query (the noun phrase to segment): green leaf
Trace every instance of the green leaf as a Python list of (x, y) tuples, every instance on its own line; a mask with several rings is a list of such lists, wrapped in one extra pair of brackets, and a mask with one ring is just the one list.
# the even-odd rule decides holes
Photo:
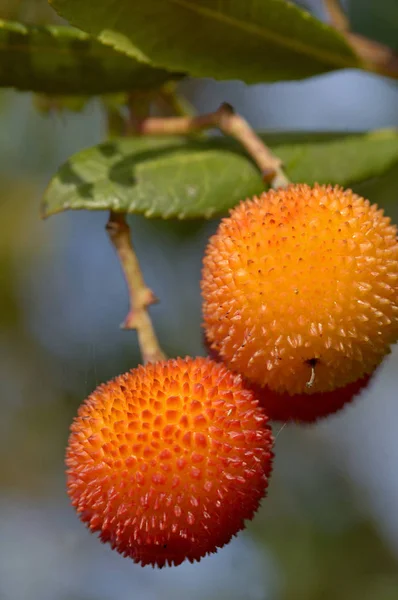
[(393, 222), (398, 223), (398, 204), (397, 200), (398, 196), (398, 161), (387, 171), (381, 176), (372, 178), (359, 183), (353, 186), (354, 191), (373, 202), (377, 203), (380, 207), (386, 210), (386, 214), (392, 218)]
[(85, 33), (69, 27), (55, 26), (31, 26), (0, 20), (0, 86), (56, 95), (90, 95), (141, 88), (158, 86), (174, 76), (162, 69), (157, 69), (130, 56), (120, 53), (96, 40)]
[(347, 186), (381, 174), (391, 167), (398, 159), (398, 129), (388, 130), (376, 131), (362, 135), (351, 135), (339, 140), (335, 139), (329, 142), (284, 145), (280, 146), (275, 150), (285, 163), (289, 178), (294, 182), (321, 183), (329, 183)]
[(341, 34), (291, 3), (284, 0), (159, 0), (134, 1), (130, 0), (100, 0), (93, 11), (93, 0), (49, 0), (55, 9), (75, 25), (97, 36), (103, 41), (128, 54), (135, 54), (137, 48), (155, 65), (201, 77), (213, 77), (217, 79), (240, 79), (248, 83), (298, 79), (323, 73), (333, 69), (360, 67), (363, 63)]
[[(42, 215), (47, 216), (69, 209), (109, 210), (141, 213), (149, 217), (176, 218), (207, 218), (224, 213), (245, 198), (262, 192), (263, 184), (259, 171), (237, 144), (226, 138), (191, 139), (182, 137), (140, 138), (116, 138), (116, 139), (80, 152), (67, 161), (50, 183), (42, 203)], [(292, 135), (293, 143), (286, 143), (286, 134), (282, 134), (282, 145), (278, 134), (264, 135), (276, 154), (284, 160), (287, 174), (293, 182), (329, 183), (347, 186), (381, 174), (398, 162), (398, 131), (388, 130), (373, 133), (347, 136), (343, 134), (302, 134), (302, 141), (298, 141), (298, 133)]]
[(91, 210), (110, 209), (117, 211), (137, 212), (152, 216), (187, 218), (208, 217), (219, 211), (224, 211), (243, 196), (260, 192), (262, 187), (261, 178), (254, 164), (240, 153), (210, 142), (193, 141), (186, 138), (175, 137), (149, 138), (118, 138), (81, 152), (71, 158), (60, 170), (50, 184), (45, 197), (42, 210), (45, 216), (67, 209), (87, 209)]

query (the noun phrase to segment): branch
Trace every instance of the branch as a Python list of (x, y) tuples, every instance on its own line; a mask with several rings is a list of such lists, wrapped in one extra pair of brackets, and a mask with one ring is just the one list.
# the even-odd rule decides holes
[[(130, 117), (127, 124), (127, 132), (141, 135), (188, 134), (212, 128), (219, 128), (223, 133), (232, 137), (242, 144), (261, 170), (264, 179), (274, 188), (285, 187), (290, 183), (283, 171), (281, 161), (267, 147), (242, 117), (236, 114), (230, 105), (224, 103), (216, 112), (201, 116), (155, 117), (146, 117), (140, 118), (139, 112), (134, 111), (132, 104), (136, 99), (132, 97), (130, 105)], [(158, 341), (148, 311), (148, 307), (157, 301), (152, 291), (146, 286), (136, 254), (131, 240), (130, 229), (126, 221), (124, 213), (116, 213), (111, 210), (107, 228), (108, 234), (117, 252), (125, 277), (129, 291), (130, 303), (130, 309), (122, 327), (129, 329), (136, 329), (139, 343), (144, 363), (157, 361), (165, 358)]]
[(131, 239), (129, 226), (126, 221), (124, 214), (111, 211), (106, 228), (111, 241), (115, 248), (122, 267), (128, 288), (130, 300), (130, 310), (122, 326), (126, 329), (136, 329), (140, 348), (144, 364), (165, 359), (165, 356), (160, 347), (147, 309), (152, 304), (156, 303), (157, 299), (151, 290), (146, 286), (138, 260)]
[(265, 182), (269, 183), (273, 188), (286, 187), (290, 183), (283, 171), (281, 160), (274, 155), (253, 130), (244, 118), (237, 114), (229, 104), (223, 103), (217, 111), (205, 115), (163, 118), (159, 117), (147, 117), (135, 126), (135, 133), (142, 135), (185, 135), (199, 132), (208, 129), (217, 128), (225, 134), (237, 140), (246, 150), (258, 166)]
[(333, 25), (335, 29), (342, 32), (349, 31), (350, 27), (348, 18), (342, 8), (339, 0), (324, 0), (325, 8), (329, 16), (331, 24)]
[(341, 6), (340, 0), (324, 0), (324, 5), (329, 17), (331, 23), (346, 39), (356, 53), (363, 62), (363, 68), (371, 72), (381, 75), (393, 78), (398, 79), (398, 57), (397, 53), (387, 46), (350, 31), (350, 24), (348, 19)]
[(368, 71), (388, 77), (398, 79), (398, 54), (385, 45), (369, 39), (361, 35), (347, 32), (345, 36), (356, 52), (364, 62), (364, 66)]

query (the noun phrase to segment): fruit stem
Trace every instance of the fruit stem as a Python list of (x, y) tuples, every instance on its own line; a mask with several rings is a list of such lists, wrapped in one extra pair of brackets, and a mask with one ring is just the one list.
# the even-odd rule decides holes
[(148, 310), (149, 306), (158, 301), (151, 289), (146, 286), (136, 253), (131, 239), (130, 228), (123, 213), (116, 213), (111, 210), (106, 229), (116, 251), (123, 270), (129, 292), (130, 304), (130, 310), (122, 326), (125, 329), (136, 329), (139, 344), (144, 364), (161, 360), (166, 358), (159, 345)]
[(287, 187), (290, 183), (283, 171), (281, 160), (273, 154), (244, 118), (235, 112), (229, 104), (223, 103), (217, 111), (199, 116), (155, 117), (148, 117), (142, 120), (136, 127), (136, 133), (143, 135), (186, 135), (196, 133), (208, 129), (217, 128), (225, 134), (237, 140), (246, 150), (258, 166), (262, 174), (264, 181), (274, 188)]

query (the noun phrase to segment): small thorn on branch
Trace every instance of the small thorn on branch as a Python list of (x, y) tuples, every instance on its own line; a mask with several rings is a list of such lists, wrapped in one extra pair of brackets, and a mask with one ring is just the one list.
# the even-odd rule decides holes
[(222, 133), (235, 139), (240, 143), (258, 166), (265, 182), (269, 184), (274, 188), (287, 187), (290, 183), (283, 171), (282, 161), (272, 153), (243, 117), (236, 113), (232, 106), (224, 102), (217, 111), (203, 115), (193, 116), (167, 117), (148, 117), (141, 120), (136, 127), (136, 133), (140, 135), (187, 135), (197, 133), (204, 130), (218, 128)]
[(131, 239), (130, 228), (125, 218), (125, 214), (111, 211), (106, 228), (112, 243), (116, 251), (123, 270), (128, 288), (130, 301), (130, 310), (122, 326), (125, 329), (136, 329), (144, 364), (161, 360), (166, 358), (159, 345), (147, 308), (158, 301), (151, 289), (146, 286), (138, 260)]

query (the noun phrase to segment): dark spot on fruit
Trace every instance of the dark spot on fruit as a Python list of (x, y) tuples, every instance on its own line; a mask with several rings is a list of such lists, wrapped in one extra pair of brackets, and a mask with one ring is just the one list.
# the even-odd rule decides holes
[(312, 358), (305, 361), (310, 367), (315, 368), (318, 363), (319, 363), (319, 359), (317, 358)]

